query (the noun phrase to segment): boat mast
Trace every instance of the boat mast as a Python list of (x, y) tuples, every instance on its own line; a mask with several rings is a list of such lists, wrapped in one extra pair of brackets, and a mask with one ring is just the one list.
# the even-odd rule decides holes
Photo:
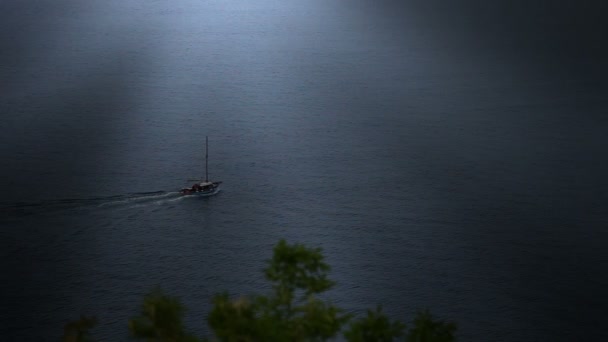
[(206, 147), (205, 164), (205, 182), (208, 182), (208, 136), (206, 136)]

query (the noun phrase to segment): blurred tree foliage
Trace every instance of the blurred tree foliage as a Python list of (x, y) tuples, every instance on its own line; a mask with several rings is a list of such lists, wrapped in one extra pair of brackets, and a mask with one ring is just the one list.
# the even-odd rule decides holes
[(88, 317), (81, 315), (80, 319), (78, 320), (67, 323), (64, 328), (64, 333), (63, 342), (85, 342), (92, 341), (89, 336), (89, 331), (95, 326), (97, 322), (94, 317)]
[[(318, 298), (320, 294), (330, 289), (334, 284), (327, 275), (331, 267), (325, 263), (320, 248), (312, 249), (299, 244), (289, 245), (282, 239), (274, 248), (273, 256), (264, 272), (266, 278), (272, 285), (272, 291), (267, 295), (231, 298), (226, 292), (213, 297), (213, 306), (206, 320), (214, 335), (211, 341), (235, 342), (316, 341), (332, 340), (341, 334), (348, 342), (389, 341), (426, 342), (449, 342), (455, 340), (456, 324), (434, 319), (428, 311), (418, 312), (409, 331), (404, 323), (390, 320), (379, 305), (375, 311), (368, 310), (366, 316), (357, 318), (329, 302)], [(176, 342), (209, 341), (208, 339), (200, 339), (185, 331), (182, 321), (185, 309), (177, 298), (164, 294), (159, 288), (144, 297), (140, 315), (132, 318), (129, 322), (131, 337), (139, 340), (159, 342)], [(96, 323), (95, 319), (82, 316), (79, 320), (66, 324), (64, 335), (64, 342), (89, 341), (88, 332)]]

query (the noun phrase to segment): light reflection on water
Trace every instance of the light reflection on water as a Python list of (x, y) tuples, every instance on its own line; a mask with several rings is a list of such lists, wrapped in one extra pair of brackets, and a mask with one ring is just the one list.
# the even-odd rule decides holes
[[(382, 303), (389, 314), (408, 320), (416, 308), (427, 307), (437, 314), (458, 321), (462, 340), (487, 340), (487, 336), (504, 336), (511, 340), (542, 340), (558, 331), (555, 341), (585, 330), (595, 338), (606, 301), (596, 296), (606, 285), (605, 219), (605, 164), (598, 163), (601, 128), (599, 95), (573, 80), (569, 86), (578, 89), (577, 101), (569, 100), (572, 89), (551, 88), (537, 75), (517, 75), (517, 64), (506, 71), (472, 52), (471, 60), (447, 60), (428, 39), (423, 26), (401, 31), (393, 23), (363, 12), (320, 1), (300, 3), (231, 1), (226, 4), (180, 2), (171, 6), (135, 2), (110, 2), (102, 9), (81, 7), (67, 25), (60, 11), (43, 23), (56, 38), (34, 45), (28, 71), (0, 102), (4, 112), (13, 114), (0, 129), (0, 147), (6, 167), (2, 185), (8, 195), (0, 205), (3, 247), (1, 254), (9, 276), (0, 285), (7, 309), (2, 315), (1, 336), (40, 341), (61, 333), (62, 323), (82, 313), (99, 315), (101, 323), (95, 335), (104, 340), (122, 340), (126, 334), (126, 319), (135, 313), (143, 293), (158, 283), (192, 307), (187, 322), (199, 334), (213, 293), (226, 290), (239, 295), (267, 290), (260, 271), (279, 238), (324, 248), (338, 285), (330, 297), (349, 310), (362, 310)], [(224, 181), (222, 192), (206, 199), (176, 196), (186, 179), (200, 176), (204, 166), (204, 136), (210, 136), (210, 171), (212, 178)], [(33, 12), (23, 11), (24, 21), (39, 20)]]

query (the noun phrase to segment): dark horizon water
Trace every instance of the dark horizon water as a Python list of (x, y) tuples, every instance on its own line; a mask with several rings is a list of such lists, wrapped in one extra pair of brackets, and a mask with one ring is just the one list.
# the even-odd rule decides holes
[[(0, 2), (0, 77), (0, 154), (3, 162), (0, 231), (2, 269), (0, 331), (2, 341), (48, 341), (60, 338), (66, 321), (91, 313), (101, 320), (93, 335), (103, 341), (128, 340), (127, 319), (137, 313), (143, 294), (158, 284), (188, 306), (187, 326), (199, 335), (208, 332), (204, 321), (213, 294), (226, 290), (235, 295), (267, 291), (261, 270), (279, 238), (323, 248), (337, 285), (328, 296), (345, 309), (359, 313), (380, 303), (391, 316), (408, 322), (418, 308), (429, 308), (436, 316), (457, 321), (459, 341), (606, 340), (608, 242), (608, 158), (604, 150), (608, 128), (604, 56), (596, 16), (585, 17), (574, 9), (546, 10), (553, 15), (536, 22), (537, 7), (516, 19), (517, 8), (506, 5), (482, 9), (469, 1), (461, 7), (412, 1), (400, 4), (314, 0), (302, 1), (147, 2), (117, 1), (77, 1)], [(210, 178), (225, 182), (219, 195), (201, 199), (180, 197), (174, 192), (204, 173), (204, 136), (210, 136)], [(568, 17), (572, 26), (560, 25)]]

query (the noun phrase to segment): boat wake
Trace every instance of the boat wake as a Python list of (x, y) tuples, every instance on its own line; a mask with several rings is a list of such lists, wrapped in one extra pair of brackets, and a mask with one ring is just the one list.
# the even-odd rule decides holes
[(120, 206), (137, 203), (150, 203), (155, 202), (161, 205), (163, 201), (174, 199), (178, 199), (182, 197), (179, 192), (173, 192), (157, 191), (159, 192), (137, 193), (131, 194), (123, 196), (119, 198), (115, 197), (102, 202), (97, 206), (101, 207), (105, 207)]
[(57, 211), (93, 208), (101, 208), (114, 209), (140, 207), (152, 205), (161, 205), (182, 200), (194, 196), (184, 196), (177, 191), (168, 192), (166, 191), (156, 191), (152, 192), (143, 192), (103, 197), (47, 200), (26, 202), (0, 203), (0, 213), (4, 214), (29, 215), (39, 213), (45, 213)]

